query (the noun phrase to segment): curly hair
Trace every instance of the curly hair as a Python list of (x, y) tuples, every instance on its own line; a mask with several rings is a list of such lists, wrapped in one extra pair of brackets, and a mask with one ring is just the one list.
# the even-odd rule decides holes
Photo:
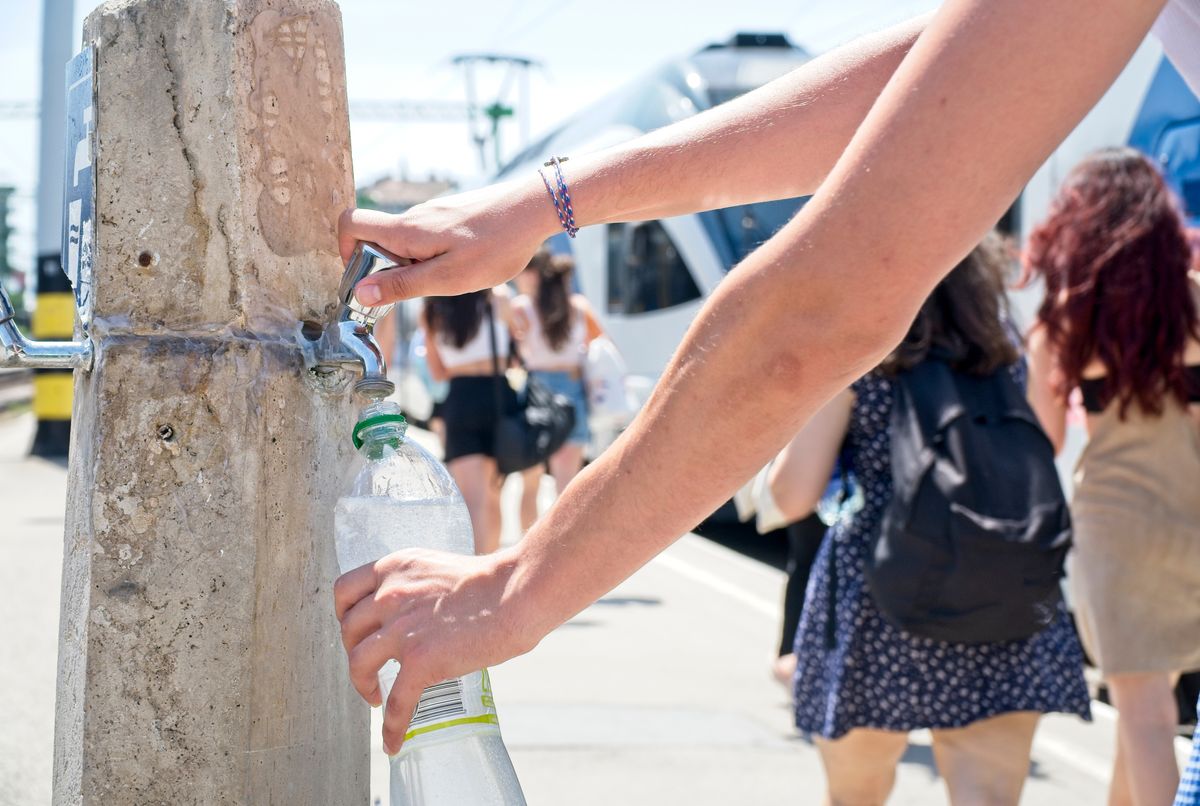
[(992, 232), (979, 244), (938, 284), (922, 306), (904, 339), (878, 367), (885, 375), (894, 375), (918, 365), (932, 353), (942, 356), (957, 372), (985, 376), (1017, 361), (1019, 354), (1012, 334), (1007, 326), (1007, 302), (1004, 277), (1006, 260), (1000, 238)]
[(1079, 384), (1088, 365), (1098, 360), (1106, 370), (1100, 399), (1104, 407), (1117, 400), (1121, 420), (1135, 402), (1146, 415), (1160, 415), (1169, 396), (1186, 405), (1191, 389), (1183, 359), (1189, 336), (1200, 338), (1196, 306), (1188, 276), (1192, 255), (1177, 205), (1159, 172), (1145, 156), (1132, 148), (1110, 148), (1093, 153), (1071, 171), (1051, 206), (1047, 219), (1032, 233), (1025, 257), (1025, 282), (1038, 275), (1045, 280), (1045, 297), (1037, 316), (1062, 373), (1059, 393), (1064, 400)]

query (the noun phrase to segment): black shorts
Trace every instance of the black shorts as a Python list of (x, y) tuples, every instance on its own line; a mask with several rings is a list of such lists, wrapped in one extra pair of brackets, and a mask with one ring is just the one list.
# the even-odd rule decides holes
[[(445, 423), (446, 442), (444, 456), (445, 462), (468, 455), (494, 456), (495, 433), (497, 418), (495, 391), (496, 379), (492, 376), (451, 377), (448, 394), (442, 405), (440, 413)], [(515, 393), (505, 380), (501, 379), (499, 383), (501, 390), (501, 403), (505, 412), (513, 412), (518, 405)]]

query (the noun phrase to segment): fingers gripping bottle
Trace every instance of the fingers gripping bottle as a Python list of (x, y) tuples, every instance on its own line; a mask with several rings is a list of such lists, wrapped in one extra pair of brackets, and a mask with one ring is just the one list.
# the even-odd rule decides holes
[[(468, 510), (455, 484), (443, 466), (418, 445), (405, 439), (406, 422), (394, 402), (380, 401), (365, 408), (354, 430), (354, 441), (364, 462), (348, 494), (338, 501), (335, 512), (335, 542), (340, 569), (344, 573), (399, 549), (422, 548), (469, 554), (474, 546)], [(421, 696), (400, 753), (391, 759), (390, 792), (391, 806), (524, 806), (525, 800), (500, 732), (486, 669), (428, 687)], [(400, 666), (393, 660), (382, 668), (379, 677), (385, 703)]]

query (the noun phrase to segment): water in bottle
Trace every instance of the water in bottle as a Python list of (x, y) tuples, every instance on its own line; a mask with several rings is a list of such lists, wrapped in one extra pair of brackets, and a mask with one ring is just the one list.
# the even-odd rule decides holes
[[(363, 463), (348, 494), (339, 500), (335, 512), (335, 537), (338, 562), (343, 573), (403, 548), (424, 548), (461, 553), (474, 553), (470, 516), (461, 495), (445, 468), (416, 443), (405, 439), (405, 422), (396, 404), (382, 400), (365, 408), (353, 433)], [(501, 736), (488, 673), (484, 670), (429, 686), (421, 696), (400, 753), (391, 760), (390, 795), (393, 806), (524, 806), (525, 799)], [(396, 661), (388, 661), (378, 676), (385, 702), (398, 670)]]

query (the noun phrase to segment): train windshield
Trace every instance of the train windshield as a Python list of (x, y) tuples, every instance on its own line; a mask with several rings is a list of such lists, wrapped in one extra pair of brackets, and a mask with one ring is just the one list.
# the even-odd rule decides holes
[(698, 215), (727, 270), (734, 266), (786, 224), (810, 197), (807, 196), (731, 207), (708, 211)]

